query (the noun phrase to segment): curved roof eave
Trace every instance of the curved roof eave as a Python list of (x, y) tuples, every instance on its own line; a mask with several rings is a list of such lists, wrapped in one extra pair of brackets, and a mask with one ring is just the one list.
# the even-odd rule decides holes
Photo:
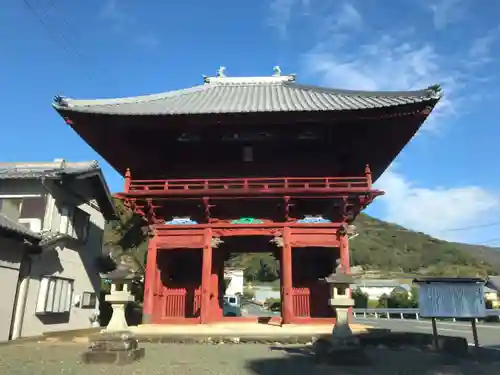
[(396, 107), (411, 104), (428, 102), (433, 106), (438, 102), (442, 95), (440, 87), (436, 85), (423, 90), (407, 91), (362, 91), (335, 89), (304, 85), (281, 81), (277, 83), (237, 83), (225, 84), (217, 83), (200, 85), (190, 88), (151, 95), (113, 99), (78, 100), (58, 96), (54, 99), (53, 106), (59, 113), (77, 112), (81, 113), (111, 115), (205, 115), (221, 113), (311, 112), (344, 111)]

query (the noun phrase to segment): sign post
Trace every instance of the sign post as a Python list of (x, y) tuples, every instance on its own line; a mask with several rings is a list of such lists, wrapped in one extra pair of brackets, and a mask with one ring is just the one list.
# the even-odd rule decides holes
[(486, 317), (486, 308), (484, 300), (484, 280), (477, 278), (424, 278), (413, 280), (420, 286), (419, 297), (420, 316), (430, 318), (431, 317), (434, 343), (436, 349), (438, 345), (438, 333), (437, 329), (436, 318), (463, 318), (470, 319), (471, 323), (475, 347), (479, 346), (476, 323), (476, 319)]

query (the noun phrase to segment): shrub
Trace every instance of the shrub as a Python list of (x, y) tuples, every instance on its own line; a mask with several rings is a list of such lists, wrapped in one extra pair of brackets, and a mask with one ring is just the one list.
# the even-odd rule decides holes
[(249, 299), (251, 299), (255, 297), (255, 293), (252, 289), (246, 288), (244, 288), (243, 293), (243, 297)]

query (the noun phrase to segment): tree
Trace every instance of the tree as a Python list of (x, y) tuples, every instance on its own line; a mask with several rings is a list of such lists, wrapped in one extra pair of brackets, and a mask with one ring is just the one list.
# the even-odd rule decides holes
[(418, 308), (419, 306), (419, 289), (417, 286), (413, 286), (411, 289), (411, 298), (410, 296), (411, 302), (411, 307), (414, 308)]
[(354, 300), (355, 306), (353, 307), (358, 308), (367, 308), (368, 306), (368, 294), (364, 293), (360, 288), (355, 288), (352, 293), (352, 297)]
[(383, 295), (379, 297), (378, 303), (376, 308), (388, 308), (388, 303), (389, 297), (388, 295), (384, 293)]
[(411, 308), (412, 306), (412, 301), (409, 296), (409, 294), (404, 288), (400, 287), (396, 287), (390, 294), (387, 301), (387, 307), (390, 308)]

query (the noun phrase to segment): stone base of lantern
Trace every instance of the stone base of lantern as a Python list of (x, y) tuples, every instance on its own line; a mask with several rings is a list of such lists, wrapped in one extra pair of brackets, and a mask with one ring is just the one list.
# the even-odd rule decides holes
[(145, 356), (145, 348), (138, 348), (138, 342), (130, 332), (105, 332), (89, 338), (90, 345), (88, 350), (81, 355), (82, 362), (86, 364), (112, 364), (123, 365), (132, 363), (139, 360)]
[(349, 325), (348, 312), (350, 307), (354, 306), (354, 301), (346, 296), (333, 295), (337, 297), (329, 299), (329, 305), (336, 310), (336, 322), (333, 328), (331, 337), (318, 340), (313, 346), (313, 350), (316, 356), (322, 361), (337, 365), (366, 365), (368, 358), (360, 345), (359, 339), (353, 335), (352, 331)]

